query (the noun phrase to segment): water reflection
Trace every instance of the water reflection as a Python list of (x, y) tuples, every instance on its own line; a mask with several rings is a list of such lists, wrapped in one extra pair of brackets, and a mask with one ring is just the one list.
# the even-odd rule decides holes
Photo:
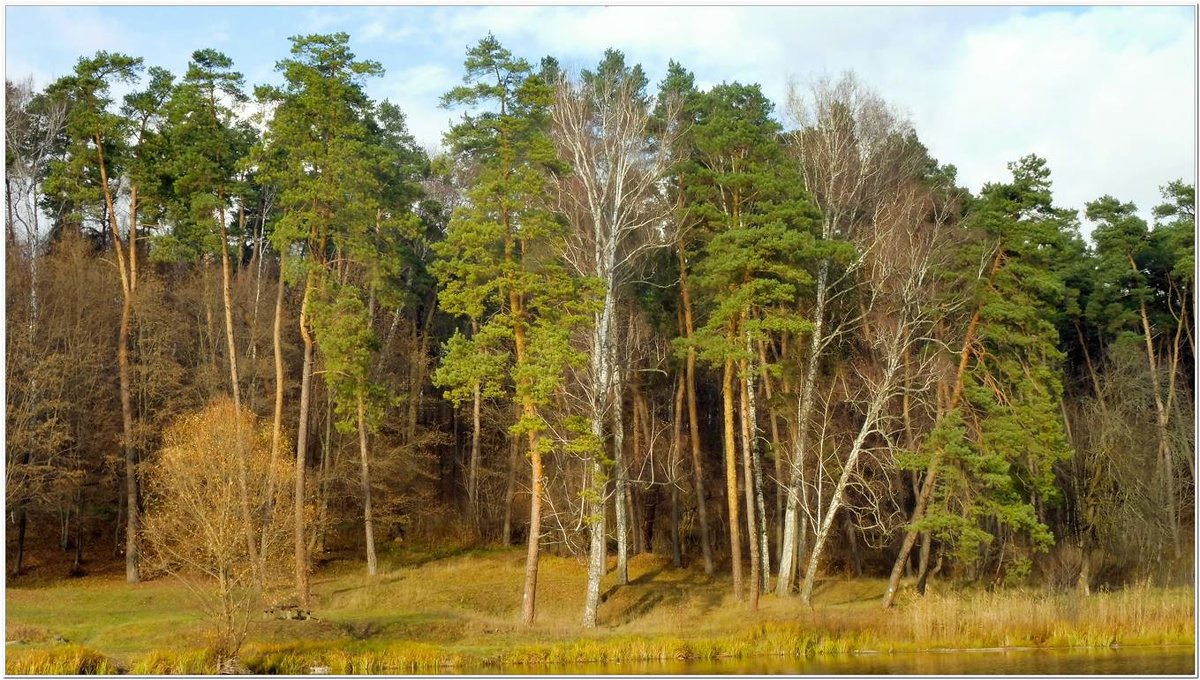
[(885, 654), (861, 654), (805, 659), (777, 657), (763, 657), (709, 661), (658, 661), (600, 664), (516, 666), (488, 671), (521, 674), (586, 675), (616, 674), (621, 675), (716, 675), (739, 674), (766, 675), (1141, 675), (1174, 675), (1195, 676), (1195, 649), (1190, 647), (1154, 647), (1087, 650), (1044, 650), (1022, 649)]

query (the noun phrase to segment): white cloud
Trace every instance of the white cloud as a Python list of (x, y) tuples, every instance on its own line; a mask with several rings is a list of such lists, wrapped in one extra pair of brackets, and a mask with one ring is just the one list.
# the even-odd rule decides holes
[(960, 166), (960, 178), (975, 191), (985, 182), (1006, 179), (1005, 163), (1029, 152), (1046, 157), (1053, 174), (1057, 204), (1081, 210), (1085, 202), (1106, 193), (1135, 202), (1146, 216), (1159, 199), (1158, 186), (1179, 177), (1195, 181), (1195, 85), (1193, 28), (1179, 19), (1178, 9), (1140, 8), (1099, 8), (1081, 12), (1048, 12), (1016, 17), (997, 25), (974, 30), (965, 35), (963, 55), (937, 79), (942, 96), (914, 105), (919, 131), (936, 156)]
[(962, 7), (908, 7), (562, 6), (457, 8), (441, 15), (447, 41), (470, 45), (489, 30), (515, 52), (532, 59), (551, 53), (569, 68), (587, 67), (610, 45), (625, 52), (630, 61), (641, 62), (653, 78), (660, 77), (671, 57), (696, 73), (699, 84), (733, 80), (761, 83), (766, 94), (782, 107), (789, 77), (803, 81), (851, 68), (892, 103), (910, 115), (921, 138), (941, 162), (958, 165), (961, 181), (977, 191), (985, 182), (1007, 179), (1006, 163), (1032, 152), (1048, 158), (1059, 204), (1073, 209), (1106, 192), (1136, 203), (1145, 215), (1158, 200), (1158, 186), (1180, 176), (1194, 182), (1195, 132), (1194, 9), (1175, 7), (1012, 8)]
[(459, 80), (459, 75), (444, 66), (436, 64), (425, 64), (404, 69), (389, 70), (378, 88), (381, 98), (385, 98), (398, 105), (405, 114), (409, 131), (422, 147), (436, 147), (440, 145), (442, 136), (449, 126), (448, 122), (459, 114), (437, 107), (440, 96)]

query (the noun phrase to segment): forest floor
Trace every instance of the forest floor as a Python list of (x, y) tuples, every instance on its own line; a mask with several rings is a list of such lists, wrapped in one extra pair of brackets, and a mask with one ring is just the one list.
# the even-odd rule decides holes
[[(405, 547), (381, 558), (380, 576), (368, 578), (361, 562), (335, 561), (319, 569), (312, 578), (314, 620), (267, 620), (254, 615), (241, 658), (251, 672), (301, 674), (323, 666), (334, 673), (387, 673), (504, 668), (515, 673), (539, 664), (822, 654), (1009, 647), (1092, 647), (1194, 644), (1194, 589), (1137, 587), (1086, 596), (1033, 589), (974, 590), (933, 583), (924, 598), (905, 590), (894, 609), (884, 612), (879, 604), (886, 583), (881, 579), (826, 578), (817, 584), (811, 608), (794, 599), (763, 595), (756, 614), (733, 599), (729, 576), (707, 577), (699, 567), (676, 569), (660, 556), (638, 555), (630, 560), (630, 584), (617, 587), (612, 571), (603, 580), (599, 628), (587, 632), (580, 627), (586, 572), (584, 563), (568, 558), (545, 556), (539, 571), (537, 623), (529, 629), (519, 623), (525, 550), (514, 548), (432, 552)], [(212, 661), (203, 650), (208, 626), (187, 589), (175, 578), (161, 578), (134, 585), (125, 584), (122, 569), (67, 580), (27, 577), (9, 583), (6, 592), (7, 673), (131, 672), (135, 673), (212, 672)]]

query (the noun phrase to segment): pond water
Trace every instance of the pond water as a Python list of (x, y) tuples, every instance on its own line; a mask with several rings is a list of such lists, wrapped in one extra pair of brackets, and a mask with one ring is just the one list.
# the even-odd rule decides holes
[(531, 666), (515, 666), (486, 671), (491, 673), (574, 675), (618, 674), (623, 675), (718, 675), (735, 674), (770, 675), (1005, 675), (1196, 675), (1195, 649), (1191, 647), (1146, 647), (1136, 648), (1065, 650), (1012, 649), (883, 654), (858, 654), (805, 659), (777, 657), (762, 657), (708, 661), (673, 661)]

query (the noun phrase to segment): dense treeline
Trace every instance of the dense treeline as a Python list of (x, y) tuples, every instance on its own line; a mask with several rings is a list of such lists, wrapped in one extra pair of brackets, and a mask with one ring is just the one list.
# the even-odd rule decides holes
[(20, 575), (35, 548), (42, 564), (86, 565), (121, 554), (131, 583), (165, 562), (161, 527), (190, 524), (166, 511), (188, 493), (225, 498), (203, 512), (223, 513), (221, 554), (262, 585), (283, 565), (296, 596), (307, 601), (309, 574), (333, 553), (360, 555), (374, 576), (381, 545), (400, 540), (527, 545), (523, 620), (535, 620), (539, 552), (575, 555), (589, 570), (583, 625), (596, 626), (601, 580), (615, 551), (617, 583), (627, 583), (629, 555), (654, 551), (708, 573), (731, 572), (735, 594), (754, 608), (761, 592), (811, 599), (816, 576), (840, 571), (889, 577), (889, 606), (903, 577), (957, 579), (992, 586), (1028, 582), (1086, 590), (1144, 579), (1190, 579), (1194, 514), (1194, 187), (1171, 181), (1147, 225), (1133, 205), (1105, 195), (1078, 213), (1055, 206), (1046, 161), (1030, 154), (976, 195), (956, 185), (955, 168), (932, 159), (905, 118), (850, 75), (794, 89), (780, 112), (756, 84), (724, 83), (705, 90), (676, 62), (656, 86), (617, 50), (578, 74), (516, 57), (490, 35), (468, 50), (462, 84), (449, 84), (441, 104), (460, 115), (434, 158), (415, 143), (397, 106), (369, 99), (364, 88), (384, 67), (354, 57), (346, 34), (299, 36), (278, 66), (283, 84), (249, 89), (227, 56), (200, 49), (181, 76), (122, 54), (98, 53), (43, 90), (6, 82), (7, 490), (9, 570)]

